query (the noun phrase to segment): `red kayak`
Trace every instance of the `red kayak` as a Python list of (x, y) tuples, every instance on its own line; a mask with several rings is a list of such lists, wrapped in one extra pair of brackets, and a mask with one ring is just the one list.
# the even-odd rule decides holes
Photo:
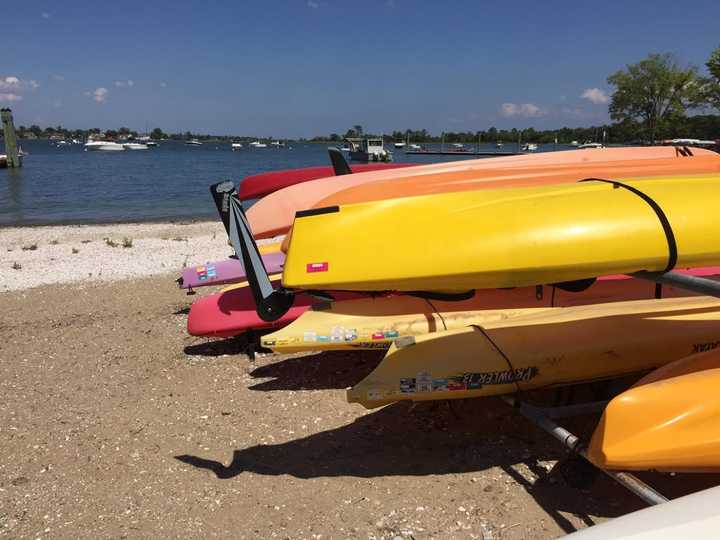
[[(308, 181), (322, 178), (335, 176), (335, 171), (331, 165), (269, 172), (246, 177), (240, 182), (237, 196), (241, 200), (258, 199), (286, 187)], [(366, 172), (407, 167), (417, 165), (409, 163), (374, 163), (370, 164), (351, 165), (352, 173)]]
[[(198, 299), (191, 306), (187, 322), (188, 333), (194, 336), (217, 337), (230, 337), (238, 335), (250, 330), (262, 330), (280, 328), (292, 322), (313, 305), (319, 303), (319, 299), (304, 293), (296, 294), (293, 306), (282, 317), (275, 321), (267, 322), (260, 319), (256, 312), (256, 305), (250, 287), (244, 287), (208, 295)], [(337, 300), (349, 300), (367, 297), (367, 295), (349, 292), (333, 292), (332, 296)], [(272, 286), (277, 287), (280, 281), (274, 281)]]

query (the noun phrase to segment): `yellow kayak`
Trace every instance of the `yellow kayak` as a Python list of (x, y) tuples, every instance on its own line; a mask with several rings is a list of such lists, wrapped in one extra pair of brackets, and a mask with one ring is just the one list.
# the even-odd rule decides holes
[[(720, 472), (720, 396), (720, 348), (704, 351), (662, 367), (643, 378), (630, 389), (613, 399), (607, 407), (588, 447), (588, 459), (598, 467), (610, 469), (635, 470), (649, 469), (678, 472)], [(697, 350), (720, 346), (720, 341), (698, 345)]]
[(551, 386), (612, 377), (653, 368), (675, 361), (720, 341), (720, 300), (706, 297), (687, 298), (633, 301), (555, 309), (467, 328), (396, 340), (381, 363), (363, 380), (347, 392), (347, 400), (371, 408), (402, 400), (436, 400), (481, 397)]
[[(525, 287), (510, 289), (484, 289), (476, 291), (471, 299), (460, 301), (440, 301), (404, 295), (394, 295), (355, 300), (335, 301), (328, 305), (320, 305), (312, 307), (289, 325), (263, 337), (262, 346), (280, 353), (319, 350), (387, 349), (396, 339), (461, 328), (474, 324), (479, 325), (537, 312), (546, 309), (620, 301), (651, 299), (659, 292), (662, 298), (684, 297), (695, 294), (666, 284), (657, 292), (654, 283), (622, 276), (608, 276), (599, 279), (585, 290), (572, 292), (555, 286)], [(714, 280), (719, 278), (720, 268), (712, 267), (687, 272)]]
[(624, 181), (623, 185), (594, 181), (558, 186), (439, 194), (349, 205), (297, 213), (282, 278), (284, 287), (303, 289), (430, 291), (465, 291), (470, 289), (516, 287), (576, 280), (602, 275), (667, 270), (674, 266), (685, 267), (711, 266), (720, 263), (720, 221), (716, 215), (720, 204), (720, 175), (701, 175)]

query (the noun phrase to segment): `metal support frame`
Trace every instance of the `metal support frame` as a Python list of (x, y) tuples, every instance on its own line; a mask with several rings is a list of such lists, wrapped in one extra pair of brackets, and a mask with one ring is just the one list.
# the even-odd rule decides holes
[[(600, 402), (564, 407), (545, 409), (527, 404), (511, 396), (503, 396), (503, 400), (534, 424), (553, 436), (570, 451), (581, 456), (589, 462), (583, 441), (569, 431), (552, 421), (550, 417), (562, 417), (569, 416), (602, 410), (604, 402)], [(668, 499), (630, 473), (599, 469), (652, 506), (665, 503)]]
[(637, 278), (655, 282), (659, 284), (665, 284), (670, 285), (690, 291), (709, 296), (720, 297), (720, 282), (705, 278), (672, 272), (653, 272), (641, 271), (629, 275)]

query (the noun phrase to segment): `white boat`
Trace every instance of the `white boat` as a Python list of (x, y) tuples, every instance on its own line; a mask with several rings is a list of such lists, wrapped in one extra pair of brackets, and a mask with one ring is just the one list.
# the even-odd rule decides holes
[(231, 144), (231, 149), (232, 151), (241, 150), (243, 147), (242, 143), (234, 142), (232, 143)]
[(570, 146), (574, 146), (576, 147), (580, 145), (578, 141), (575, 140), (570, 143)]
[(250, 143), (249, 142), (249, 146), (255, 148), (267, 148), (268, 145), (259, 141), (255, 141)]
[(538, 150), (538, 145), (534, 143), (525, 143), (522, 147), (522, 151), (527, 152), (533, 152)]
[(502, 148), (504, 147), (504, 143), (502, 141), (498, 141), (496, 144), (496, 148)]
[(84, 144), (85, 151), (124, 151), (125, 147), (121, 144), (115, 142), (109, 141), (95, 141), (91, 140)]
[(404, 142), (395, 142), (394, 145), (394, 147), (400, 149), (400, 148), (404, 148), (406, 145), (406, 143)]
[(417, 151), (423, 150), (422, 149), (421, 145), (413, 143), (412, 143), (407, 146), (410, 150)]
[(203, 143), (196, 139), (191, 139), (185, 142), (186, 145), (194, 146), (198, 146), (203, 144)]
[(456, 149), (464, 149), (464, 144), (460, 143), (452, 143), (451, 146)]
[(615, 539), (652, 540), (701, 539), (717, 538), (720, 530), (720, 487), (714, 487), (689, 495), (683, 496), (665, 503), (649, 507), (563, 537), (574, 540), (598, 540)]
[(154, 141), (149, 140), (143, 144), (147, 145), (145, 146), (152, 147), (157, 147), (158, 145), (158, 143)]
[(126, 150), (130, 150), (134, 151), (139, 150), (145, 150), (149, 149), (147, 144), (135, 143), (126, 143), (122, 145)]
[(285, 147), (285, 143), (280, 141), (273, 141), (272, 143), (271, 141), (271, 146), (279, 148), (284, 147)]
[(586, 149), (603, 148), (603, 146), (601, 143), (593, 142), (586, 142), (577, 146), (578, 149)]
[(345, 140), (350, 148), (350, 156), (351, 160), (367, 162), (392, 161), (392, 155), (384, 146), (383, 138), (349, 138)]

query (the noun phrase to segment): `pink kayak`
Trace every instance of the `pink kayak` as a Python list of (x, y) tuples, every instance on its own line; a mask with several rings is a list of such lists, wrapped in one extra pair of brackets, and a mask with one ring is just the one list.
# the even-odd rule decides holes
[[(417, 166), (408, 169), (384, 170), (331, 177), (318, 180), (313, 180), (284, 188), (268, 195), (249, 208), (246, 214), (254, 236), (258, 238), (266, 238), (287, 233), (297, 211), (313, 208), (319, 202), (337, 192), (354, 187), (379, 181), (451, 174), (454, 180), (472, 179), (480, 171), (490, 169), (503, 170), (517, 168), (526, 168), (587, 163), (615, 162), (621, 160), (640, 160), (675, 157), (679, 151), (674, 147), (628, 147), (562, 151), (523, 155), (457, 161)], [(717, 155), (712, 151), (693, 148), (691, 152), (695, 155)]]
[[(660, 297), (681, 297), (694, 295), (686, 290), (670, 286), (657, 287), (652, 283), (625, 275), (602, 276), (592, 285), (576, 292), (562, 285), (555, 286), (547, 285), (539, 289), (528, 287), (508, 289), (491, 289), (478, 291), (473, 299), (459, 302), (437, 301), (436, 305), (443, 305), (443, 310), (452, 311), (454, 305), (460, 311), (469, 310), (546, 307), (562, 307), (630, 300), (651, 299), (660, 291)], [(296, 295), (293, 307), (278, 320), (271, 322), (262, 321), (256, 313), (256, 305), (250, 287), (242, 287), (225, 292), (215, 293), (196, 300), (191, 306), (187, 324), (189, 334), (196, 336), (215, 337), (230, 337), (239, 335), (250, 330), (280, 329), (292, 322), (320, 300), (304, 293)], [(681, 274), (716, 279), (720, 278), (720, 267), (706, 267), (675, 271)], [(358, 293), (332, 291), (335, 301), (352, 300), (369, 297)], [(277, 287), (280, 281), (274, 281), (272, 286)]]
[[(240, 182), (237, 195), (240, 200), (246, 200), (259, 199), (283, 188), (313, 180), (335, 176), (335, 169), (331, 166), (320, 166), (269, 172), (246, 177)], [(368, 172), (410, 167), (416, 165), (411, 163), (375, 163), (355, 165), (350, 166), (352, 173)]]
[[(195, 336), (216, 337), (232, 337), (251, 330), (263, 330), (283, 327), (296, 319), (313, 305), (321, 301), (305, 293), (296, 295), (293, 306), (278, 320), (271, 322), (267, 322), (259, 318), (256, 312), (255, 300), (249, 287), (243, 287), (227, 291), (208, 295), (198, 299), (191, 306), (187, 323), (188, 334)], [(347, 292), (335, 292), (331, 295), (337, 300), (349, 300), (368, 297), (362, 294)], [(272, 286), (277, 286), (280, 281), (275, 281)]]
[[(230, 284), (245, 281), (246, 275), (243, 263), (237, 259), (226, 259), (226, 260), (211, 262), (201, 265), (184, 268), (178, 281), (180, 289), (190, 289), (206, 286)], [(285, 259), (285, 254), (281, 252), (263, 253), (262, 259), (268, 274), (276, 274), (281, 272)]]

